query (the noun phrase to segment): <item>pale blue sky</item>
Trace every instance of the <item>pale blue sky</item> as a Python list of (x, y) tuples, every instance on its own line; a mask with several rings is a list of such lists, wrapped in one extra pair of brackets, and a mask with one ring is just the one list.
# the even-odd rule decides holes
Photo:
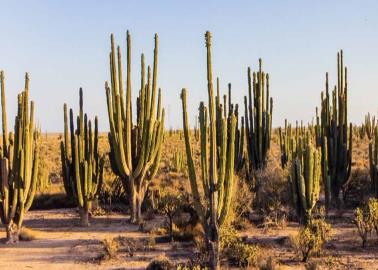
[(234, 100), (240, 103), (247, 90), (247, 65), (256, 70), (259, 56), (263, 58), (265, 71), (269, 72), (271, 77), (271, 93), (274, 99), (274, 110), (273, 121), (275, 126), (283, 124), (285, 117), (292, 121), (297, 119), (310, 120), (320, 99), (320, 92), (324, 86), (325, 71), (329, 71), (332, 84), (335, 80), (336, 54), (339, 49), (344, 49), (345, 61), (349, 69), (349, 115), (353, 122), (360, 123), (368, 111), (376, 113), (378, 108), (378, 86), (375, 79), (378, 75), (378, 1), (185, 1), (42, 1), (1, 1), (0, 26), (0, 69), (5, 70), (9, 117), (14, 116), (17, 92), (21, 89), (25, 70), (31, 73), (31, 97), (36, 101), (36, 114), (44, 130), (60, 132), (63, 128), (63, 118), (62, 107), (64, 102), (77, 109), (79, 87), (84, 87), (85, 109), (91, 116), (98, 115), (100, 120), (100, 130), (108, 130), (108, 125), (104, 86), (105, 80), (109, 80), (108, 53), (110, 46), (110, 33), (114, 31), (118, 43), (125, 49), (125, 33), (128, 28), (131, 32), (133, 41), (133, 95), (135, 99), (139, 84), (139, 61), (141, 51), (145, 52), (148, 62), (151, 63), (154, 33), (159, 33), (159, 71), (158, 84), (163, 90), (163, 100), (168, 113), (167, 126), (182, 127), (180, 92), (182, 87), (187, 87), (189, 92), (188, 102), (192, 121), (197, 111), (200, 100), (207, 100), (206, 79), (206, 57), (204, 34), (207, 29), (213, 33), (213, 52), (214, 74), (220, 76), (222, 89), (226, 90), (227, 83), (232, 82)]

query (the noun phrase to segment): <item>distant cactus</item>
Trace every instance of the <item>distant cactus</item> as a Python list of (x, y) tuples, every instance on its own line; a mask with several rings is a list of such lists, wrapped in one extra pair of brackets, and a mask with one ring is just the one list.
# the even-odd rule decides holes
[(110, 156), (111, 166), (114, 173), (121, 178), (124, 187), (129, 199), (129, 204), (131, 208), (131, 222), (138, 223), (142, 222), (141, 206), (150, 184), (158, 170), (160, 162), (162, 144), (164, 135), (164, 110), (161, 106), (161, 90), (157, 91), (157, 82), (158, 40), (158, 36), (155, 34), (155, 43), (153, 67), (151, 80), (151, 70), (149, 66), (147, 69), (147, 79), (145, 75), (145, 68), (144, 55), (141, 56), (141, 83), (139, 91), (139, 95), (136, 102), (136, 122), (134, 126), (133, 121), (131, 95), (131, 36), (127, 31), (127, 67), (126, 90), (126, 98), (124, 92), (122, 66), (121, 52), (120, 47), (115, 48), (114, 38), (111, 34), (110, 70), (111, 78), (111, 86), (105, 85), (106, 91), (109, 123), (110, 127), (110, 131), (108, 135), (110, 146)]
[(300, 220), (307, 224), (311, 218), (312, 214), (312, 210), (316, 204), (319, 198), (320, 189), (321, 167), (321, 152), (315, 148), (311, 141), (311, 139), (308, 134), (305, 139), (305, 143), (298, 149), (297, 155), (293, 160), (291, 167), (291, 173), (289, 176), (289, 181), (291, 185), (291, 191), (294, 205)]
[(2, 142), (0, 154), (0, 215), (1, 223), (6, 227), (7, 243), (13, 243), (18, 241), (22, 226), (24, 216), (31, 206), (34, 198), (38, 179), (39, 155), (39, 150), (38, 131), (35, 127), (34, 118), (34, 102), (31, 100), (29, 108), (29, 78), (27, 72), (25, 78), (25, 88), (18, 96), (18, 108), (14, 127), (15, 131), (8, 133), (6, 109), (5, 84), (4, 74), (2, 70), (0, 74), (1, 94), (2, 116)]
[(373, 137), (375, 131), (376, 125), (376, 120), (374, 115), (372, 118), (369, 112), (365, 117), (365, 122), (363, 126), (363, 132), (364, 130), (369, 140), (371, 140)]
[(251, 77), (251, 69), (248, 67), (248, 100), (246, 95), (244, 98), (245, 112), (245, 120), (246, 138), (249, 161), (249, 166), (250, 175), (254, 169), (255, 170), (263, 169), (266, 167), (271, 138), (272, 128), (273, 99), (270, 97), (269, 86), (269, 75), (262, 71), (262, 60), (259, 58), (259, 72), (254, 72)]
[(171, 167), (173, 171), (178, 172), (184, 172), (185, 161), (183, 153), (180, 151), (178, 150), (174, 152), (171, 159), (170, 166)]
[(64, 103), (64, 141), (61, 142), (61, 158), (64, 182), (68, 196), (73, 196), (80, 210), (81, 218), (83, 226), (89, 226), (89, 219), (88, 214), (92, 207), (92, 203), (96, 198), (102, 186), (103, 178), (103, 174), (104, 158), (99, 154), (98, 147), (98, 120), (96, 116), (94, 126), (94, 132), (93, 134), (91, 121), (87, 119), (87, 115), (83, 111), (83, 92), (80, 87), (79, 115), (77, 117), (77, 127), (74, 131), (74, 123), (73, 110), (70, 108), (70, 130), (68, 130), (67, 115), (67, 105)]
[(322, 148), (323, 180), (325, 184), (326, 202), (326, 207), (328, 210), (330, 198), (338, 206), (340, 205), (339, 198), (340, 191), (347, 182), (350, 176), (352, 163), (352, 124), (350, 123), (348, 133), (347, 102), (347, 68), (343, 64), (343, 52), (341, 51), (337, 57), (337, 63), (338, 79), (337, 86), (335, 86), (331, 97), (329, 92), (328, 73), (326, 75), (325, 95), (322, 91), (321, 100), (321, 122), (320, 127), (318, 126), (320, 141)]
[(378, 127), (376, 126), (374, 131), (372, 134), (372, 140), (369, 141), (369, 158), (370, 176), (372, 184), (372, 188), (374, 192), (376, 198), (378, 198)]
[[(187, 113), (187, 94), (185, 89), (183, 89), (181, 95), (183, 110), (183, 122), (186, 151), (190, 182), (196, 211), (205, 230), (205, 236), (210, 256), (210, 269), (219, 269), (219, 229), (224, 223), (229, 213), (232, 196), (234, 168), (235, 146), (235, 139), (236, 117), (232, 112), (229, 118), (222, 114), (216, 114), (216, 107), (213, 90), (211, 51), (211, 36), (210, 32), (206, 32), (207, 62), (207, 75), (209, 104), (207, 109), (202, 101), (200, 104), (199, 111), (201, 151), (201, 183), (204, 193), (204, 197), (201, 196), (197, 181), (197, 176), (192, 155), (192, 150), (190, 140), (190, 132)], [(216, 123), (221, 123), (220, 129), (216, 127)], [(219, 138), (218, 145), (219, 150), (217, 154), (217, 138)]]

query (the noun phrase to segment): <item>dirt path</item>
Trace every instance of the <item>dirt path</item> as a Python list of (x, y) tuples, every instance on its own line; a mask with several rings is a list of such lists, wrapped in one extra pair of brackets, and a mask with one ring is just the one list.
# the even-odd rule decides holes
[[(35, 230), (37, 239), (29, 242), (22, 241), (14, 245), (8, 245), (0, 244), (0, 270), (43, 269), (55, 270), (62, 269), (66, 270), (93, 269), (144, 269), (150, 260), (160, 255), (165, 255), (169, 256), (173, 255), (172, 246), (167, 244), (155, 244), (147, 250), (143, 251), (146, 247), (135, 248), (137, 251), (130, 257), (130, 251), (120, 252), (118, 258), (107, 261), (100, 262), (99, 257), (105, 252), (101, 241), (106, 238), (123, 237), (128, 239), (141, 240), (151, 238), (148, 234), (139, 232), (137, 226), (129, 224), (125, 216), (113, 214), (109, 216), (99, 217), (95, 217), (92, 221), (90, 228), (82, 228), (78, 226), (79, 222), (76, 212), (71, 209), (65, 209), (63, 210), (33, 211), (29, 213), (24, 225)], [(180, 251), (180, 247), (174, 246), (175, 257), (180, 260), (180, 253), (185, 259), (185, 252)], [(1, 228), (0, 234), (3, 238), (5, 233)]]

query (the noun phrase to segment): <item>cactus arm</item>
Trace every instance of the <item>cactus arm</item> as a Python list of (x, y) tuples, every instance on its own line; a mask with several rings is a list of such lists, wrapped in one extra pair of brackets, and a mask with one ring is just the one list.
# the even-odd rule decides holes
[[(222, 210), (220, 211), (219, 220), (219, 225), (222, 226), (226, 219), (228, 215), (230, 207), (233, 190), (234, 181), (233, 180), (234, 172), (234, 168), (235, 138), (236, 119), (233, 115), (231, 119), (230, 133), (230, 137), (228, 141), (227, 153), (227, 157), (226, 174), (224, 183), (225, 183), (224, 195), (218, 199), (223, 201)], [(227, 142), (224, 143), (227, 144)]]
[(182, 89), (181, 96), (182, 101), (183, 117), (183, 124), (185, 144), (186, 152), (188, 167), (189, 176), (191, 188), (193, 195), (195, 208), (201, 220), (203, 225), (205, 221), (205, 210), (201, 202), (200, 194), (198, 188), (195, 169), (194, 162), (192, 156), (192, 148), (190, 143), (189, 130), (190, 132), (187, 113), (187, 96), (186, 89)]

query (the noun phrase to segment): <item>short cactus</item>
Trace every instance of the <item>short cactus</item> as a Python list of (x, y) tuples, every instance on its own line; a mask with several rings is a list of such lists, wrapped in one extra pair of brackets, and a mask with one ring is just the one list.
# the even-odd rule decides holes
[(313, 209), (319, 199), (321, 170), (321, 155), (320, 150), (316, 149), (313, 145), (307, 134), (306, 143), (298, 150), (297, 155), (293, 160), (291, 167), (291, 173), (289, 177), (294, 205), (300, 220), (307, 224), (311, 218)]

